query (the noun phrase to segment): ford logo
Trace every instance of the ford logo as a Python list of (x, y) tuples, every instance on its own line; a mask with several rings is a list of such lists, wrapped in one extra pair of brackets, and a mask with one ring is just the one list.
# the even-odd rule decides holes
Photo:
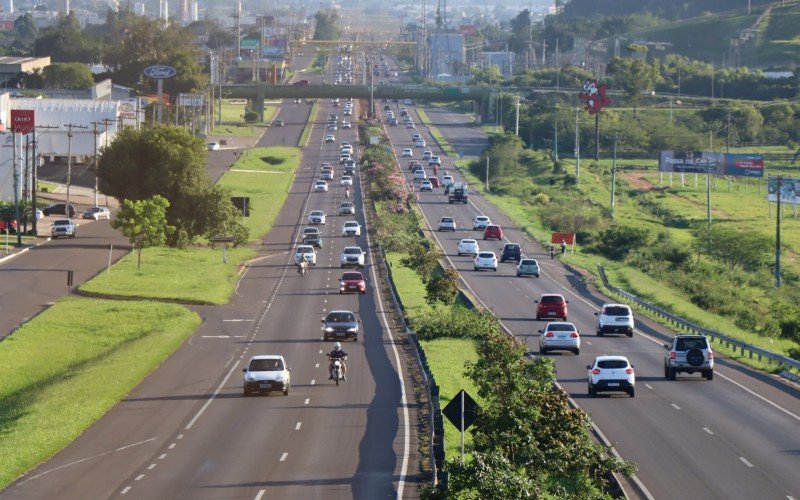
[(162, 65), (154, 65), (156, 66), (151, 66), (144, 69), (143, 73), (147, 76), (152, 78), (161, 79), (173, 77), (177, 74), (177, 70), (171, 67)]

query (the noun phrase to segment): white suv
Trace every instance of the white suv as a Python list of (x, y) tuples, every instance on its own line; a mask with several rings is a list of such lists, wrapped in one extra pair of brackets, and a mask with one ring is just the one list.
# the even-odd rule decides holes
[(349, 246), (344, 248), (342, 253), (340, 255), (340, 264), (342, 268), (353, 266), (359, 268), (364, 268), (365, 264), (365, 253), (359, 246)]
[(316, 253), (314, 247), (310, 245), (299, 245), (294, 256), (294, 260), (295, 264), (299, 263), (304, 254), (307, 262), (313, 266), (317, 265), (316, 264)]
[(456, 230), (456, 223), (453, 217), (442, 217), (439, 222), (438, 226), (438, 230), (443, 231), (447, 230), (454, 231)]
[(598, 318), (597, 335), (602, 336), (608, 333), (621, 333), (625, 334), (629, 337), (633, 337), (634, 325), (634, 321), (633, 314), (629, 306), (622, 304), (603, 304), (601, 311), (594, 313)]
[(474, 217), (473, 224), (473, 230), (485, 230), (487, 225), (492, 224), (488, 216), (479, 215)]
[(588, 371), (588, 393), (590, 397), (595, 397), (598, 392), (627, 392), (630, 397), (635, 397), (635, 377), (634, 368), (625, 356), (613, 356), (603, 355), (595, 358), (593, 364), (586, 367)]
[(247, 367), (242, 370), (245, 374), (244, 381), (243, 395), (246, 397), (253, 393), (268, 393), (272, 391), (281, 391), (285, 396), (289, 394), (291, 382), (290, 379), (290, 371), (283, 357), (279, 355), (258, 355), (251, 358)]

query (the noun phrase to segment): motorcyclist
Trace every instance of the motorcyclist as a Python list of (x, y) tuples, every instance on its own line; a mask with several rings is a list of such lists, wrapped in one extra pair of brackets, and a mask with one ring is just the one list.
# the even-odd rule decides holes
[(308, 266), (308, 260), (305, 254), (302, 254), (298, 262), (298, 273), (302, 275), (304, 273)]
[(329, 369), (329, 380), (333, 380), (334, 361), (338, 359), (341, 363), (342, 375), (342, 380), (346, 380), (346, 376), (347, 368), (345, 362), (343, 361), (347, 359), (348, 355), (341, 347), (341, 343), (337, 341), (334, 345), (334, 350), (327, 354), (330, 360)]
[(349, 200), (350, 194), (350, 190), (349, 186), (346, 186), (345, 189), (345, 195)]
[(551, 259), (554, 258), (555, 252), (555, 248), (553, 244), (551, 242), (549, 249), (549, 254)]

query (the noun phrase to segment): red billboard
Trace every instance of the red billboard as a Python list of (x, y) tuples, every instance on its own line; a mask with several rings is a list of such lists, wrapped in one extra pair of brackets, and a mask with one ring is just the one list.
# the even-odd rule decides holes
[(11, 130), (13, 133), (28, 134), (34, 131), (35, 123), (34, 110), (11, 110)]
[(551, 233), (551, 244), (561, 244), (563, 240), (567, 244), (575, 244), (575, 233)]

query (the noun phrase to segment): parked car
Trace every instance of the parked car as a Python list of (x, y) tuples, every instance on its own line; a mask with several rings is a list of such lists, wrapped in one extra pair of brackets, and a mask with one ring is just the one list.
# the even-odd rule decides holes
[(362, 295), (366, 294), (366, 280), (361, 272), (355, 271), (350, 272), (345, 272), (340, 279), (339, 290), (340, 294), (349, 293), (358, 293)]
[(503, 232), (501, 227), (493, 224), (488, 224), (484, 230), (484, 234), (483, 239), (486, 240), (492, 239), (503, 240)]
[[(47, 206), (43, 209), (43, 213), (45, 216), (54, 215), (66, 215), (66, 204), (62, 203), (58, 203)], [(69, 218), (76, 216), (76, 210), (74, 205), (70, 204), (69, 211)]]
[(477, 241), (474, 239), (461, 239), (458, 245), (458, 256), (467, 255), (471, 255), (476, 256), (479, 252), (479, 247)]
[(473, 230), (485, 230), (488, 225), (491, 224), (489, 217), (481, 215), (476, 215), (473, 221)]
[(345, 221), (342, 227), (342, 236), (361, 236), (361, 227), (357, 221)]
[(281, 391), (285, 396), (289, 394), (291, 382), (291, 373), (283, 357), (279, 355), (258, 355), (251, 357), (247, 367), (242, 370), (245, 374), (244, 381), (243, 395), (246, 397), (253, 393), (268, 393), (272, 391)]
[(540, 320), (544, 318), (560, 318), (566, 321), (568, 316), (568, 301), (560, 294), (546, 294), (541, 294), (539, 299), (534, 302), (537, 304), (536, 316), (536, 320)]
[(691, 374), (696, 372), (700, 373), (708, 380), (713, 380), (714, 368), (714, 354), (707, 338), (703, 335), (676, 335), (669, 344), (663, 344), (668, 351), (664, 361), (664, 370), (665, 378), (675, 381), (677, 373), (684, 372)]
[(95, 219), (93, 220), (105, 219), (110, 220), (110, 212), (107, 207), (93, 206), (85, 211), (82, 215), (82, 219)]
[(634, 320), (632, 311), (630, 307), (624, 304), (604, 304), (599, 312), (594, 313), (598, 318), (597, 335), (602, 336), (608, 333), (621, 333), (625, 334), (629, 337), (633, 337), (634, 325)]
[(357, 320), (355, 315), (352, 311), (339, 310), (335, 310), (328, 313), (326, 317), (322, 319), (322, 328), (324, 341), (332, 339), (339, 340), (349, 339), (358, 340), (359, 328), (360, 320)]
[(338, 213), (340, 215), (355, 215), (355, 208), (352, 202), (342, 202), (340, 205)]
[(498, 263), (497, 262), (497, 258), (494, 252), (480, 251), (474, 259), (474, 270), (476, 271), (484, 269), (488, 269), (492, 270), (496, 272)]
[(456, 223), (453, 217), (442, 217), (439, 222), (438, 227), (438, 231), (451, 231), (455, 232), (456, 228)]
[(540, 274), (540, 270), (538, 262), (534, 259), (522, 258), (517, 267), (516, 277), (530, 276), (534, 276), (539, 279)]
[(539, 340), (539, 346), (540, 354), (544, 355), (551, 351), (558, 350), (568, 350), (579, 356), (580, 350), (580, 335), (578, 329), (573, 323), (563, 322), (551, 322), (546, 325), (544, 329), (539, 330), (540, 335)]
[(209, 142), (207, 148), (210, 151), (219, 151), (220, 149), (220, 144), (217, 142)]
[(308, 219), (309, 223), (314, 224), (326, 224), (326, 217), (325, 213), (321, 210), (313, 210), (309, 212)]
[(365, 253), (359, 246), (349, 246), (344, 248), (340, 256), (340, 266), (343, 268), (352, 266), (362, 268), (365, 266)]
[(74, 238), (76, 234), (76, 227), (72, 220), (68, 219), (58, 219), (53, 222), (51, 229), (51, 237), (55, 239), (56, 238), (64, 236), (70, 238)]
[(513, 243), (506, 243), (501, 251), (500, 262), (503, 263), (507, 261), (515, 261), (519, 263), (522, 258), (522, 253), (520, 245)]
[(588, 371), (588, 393), (590, 397), (594, 397), (600, 392), (626, 392), (631, 397), (635, 397), (635, 374), (633, 366), (625, 356), (614, 356), (602, 355), (595, 358), (594, 362), (586, 367)]
[(305, 255), (307, 261), (310, 265), (315, 266), (317, 261), (316, 256), (316, 252), (313, 246), (309, 245), (299, 245), (296, 250), (294, 258), (295, 265), (299, 263), (303, 255)]

